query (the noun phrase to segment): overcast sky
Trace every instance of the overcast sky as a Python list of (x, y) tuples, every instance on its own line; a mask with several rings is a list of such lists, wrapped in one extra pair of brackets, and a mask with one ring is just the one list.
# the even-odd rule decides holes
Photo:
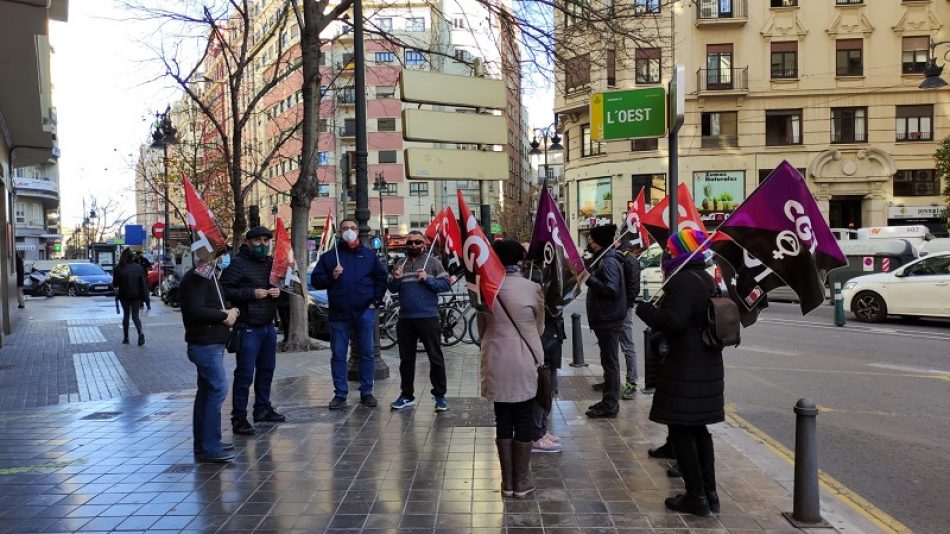
[[(93, 201), (103, 205), (111, 199), (121, 204), (122, 217), (135, 215), (133, 166), (140, 144), (148, 139), (153, 114), (177, 98), (177, 94), (166, 80), (155, 80), (162, 71), (153, 54), (144, 44), (154, 40), (154, 26), (149, 23), (129, 21), (128, 16), (114, 0), (85, 0), (69, 3), (69, 22), (50, 22), (50, 39), (55, 51), (52, 60), (52, 75), (54, 87), (54, 104), (57, 109), (59, 143), (62, 153), (59, 162), (63, 233), (81, 223), (83, 198), (88, 212)], [(525, 97), (533, 124), (542, 126), (550, 122), (552, 94), (544, 90)]]

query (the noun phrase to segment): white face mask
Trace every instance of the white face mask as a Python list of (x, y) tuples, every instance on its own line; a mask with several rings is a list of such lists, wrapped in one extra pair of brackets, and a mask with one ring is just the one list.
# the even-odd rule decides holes
[(358, 235), (356, 231), (352, 229), (348, 229), (342, 232), (342, 237), (345, 242), (350, 244), (356, 241), (358, 237)]

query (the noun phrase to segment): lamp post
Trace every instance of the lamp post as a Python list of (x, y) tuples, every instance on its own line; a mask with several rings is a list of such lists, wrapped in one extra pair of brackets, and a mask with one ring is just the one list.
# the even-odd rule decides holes
[(378, 191), (379, 195), (379, 210), (380, 236), (384, 236), (384, 225), (383, 202), (383, 194), (386, 189), (388, 184), (382, 172), (377, 172), (373, 188), (374, 191)]
[[(548, 153), (551, 152), (559, 153), (563, 151), (563, 147), (560, 143), (561, 139), (556, 130), (556, 122), (543, 128), (535, 129), (535, 136), (530, 144), (531, 148), (529, 155), (535, 156), (543, 154), (544, 173), (543, 186), (547, 188), (547, 183), (549, 175), (549, 168)], [(542, 152), (540, 148), (543, 141), (544, 148)]]
[(937, 60), (934, 54), (937, 46), (945, 44), (950, 44), (950, 40), (944, 40), (935, 42), (930, 45), (930, 56), (925, 64), (924, 69), (925, 79), (919, 85), (919, 89), (930, 90), (939, 89), (949, 84), (941, 77), (943, 69), (943, 65), (938, 65)]
[(164, 268), (167, 269), (170, 264), (168, 240), (168, 235), (170, 230), (169, 211), (168, 155), (168, 145), (177, 142), (177, 133), (170, 120), (170, 106), (167, 106), (163, 113), (156, 113), (156, 120), (154, 124), (154, 129), (151, 135), (152, 139), (151, 148), (162, 148), (163, 154), (164, 192), (164, 231), (162, 239), (162, 253)]

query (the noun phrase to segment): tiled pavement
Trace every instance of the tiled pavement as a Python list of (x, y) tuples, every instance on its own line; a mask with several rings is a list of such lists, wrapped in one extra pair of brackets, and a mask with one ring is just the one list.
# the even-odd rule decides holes
[[(149, 334), (152, 361), (143, 366), (127, 345), (116, 349), (118, 334), (109, 318), (86, 313), (86, 320), (100, 320), (108, 342), (69, 346), (67, 319), (39, 321), (47, 331), (40, 344), (81, 355), (116, 350), (111, 370), (126, 369), (121, 381), (147, 392), (160, 387), (143, 378), (147, 369), (164, 368), (160, 381), (172, 370), (182, 376), (165, 383), (169, 393), (141, 395), (0, 411), (0, 532), (144, 531), (227, 532), (507, 532), (511, 533), (612, 532), (797, 532), (780, 514), (792, 508), (788, 490), (728, 442), (729, 425), (716, 425), (717, 467), (723, 513), (708, 519), (666, 512), (662, 500), (683, 485), (665, 474), (666, 463), (646, 458), (645, 448), (662, 440), (665, 429), (648, 422), (649, 396), (623, 402), (621, 419), (591, 422), (582, 413), (596, 397), (589, 387), (599, 369), (594, 365), (562, 380), (562, 399), (557, 402), (553, 430), (564, 439), (564, 453), (533, 455), (532, 471), (539, 490), (527, 500), (501, 499), (490, 404), (478, 397), (478, 357), (470, 345), (448, 349), (450, 412), (439, 414), (432, 412), (424, 363), (417, 372), (418, 407), (401, 412), (352, 406), (342, 413), (325, 409), (332, 390), (328, 376), (328, 355), (323, 352), (279, 356), (280, 371), (274, 387), (274, 403), (291, 421), (275, 426), (258, 425), (258, 436), (233, 438), (239, 454), (231, 465), (195, 465), (191, 451), (191, 390), (176, 391), (175, 384), (194, 381), (193, 367), (182, 365), (181, 327), (174, 328), (174, 314), (147, 318), (147, 332), (158, 332), (157, 323), (163, 323), (162, 335)], [(23, 380), (24, 345), (16, 334), (0, 354), (0, 377), (12, 371)], [(378, 382), (376, 394), (385, 402), (398, 395), (396, 378)], [(70, 387), (95, 380), (77, 380), (72, 362), (53, 373)], [(839, 522), (841, 532), (864, 531)], [(35, 332), (34, 323), (20, 333)], [(66, 394), (82, 395), (78, 387)]]

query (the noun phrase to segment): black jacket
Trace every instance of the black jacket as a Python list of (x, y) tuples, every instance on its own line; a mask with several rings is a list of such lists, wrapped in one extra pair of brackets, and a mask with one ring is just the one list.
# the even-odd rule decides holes
[(269, 280), (272, 263), (272, 258), (268, 257), (263, 260), (254, 259), (247, 245), (242, 245), (230, 264), (222, 273), (220, 280), (226, 299), (240, 310), (237, 326), (246, 327), (258, 327), (273, 324), (276, 312), (276, 299), (269, 297), (262, 299), (256, 299), (254, 295), (254, 289), (268, 289), (272, 287)]
[(145, 299), (149, 292), (146, 273), (138, 263), (128, 263), (123, 266), (117, 267), (113, 274), (113, 286), (116, 290), (118, 298), (122, 300), (128, 300)]
[(633, 252), (628, 250), (620, 253), (623, 260), (623, 267), (625, 290), (628, 308), (633, 308), (640, 291), (640, 266), (638, 258)]
[(626, 291), (624, 287), (623, 261), (619, 253), (611, 249), (604, 254), (586, 282), (589, 289), (586, 301), (586, 305), (589, 324), (592, 329), (603, 329), (621, 327), (627, 314)]
[(669, 425), (703, 425), (724, 421), (724, 373), (722, 353), (708, 348), (702, 343), (701, 334), (710, 300), (710, 289), (714, 284), (701, 262), (685, 267), (667, 282), (659, 309), (648, 303), (641, 303), (635, 312), (650, 328), (663, 332), (670, 344), (669, 354), (660, 365), (658, 381), (650, 414), (651, 421)]
[(223, 322), (228, 316), (222, 309), (222, 300), (215, 285), (215, 281), (198, 275), (191, 269), (184, 276), (179, 287), (179, 300), (185, 332), (185, 341), (192, 344), (205, 345), (225, 344), (228, 339), (230, 330)]
[(16, 257), (15, 269), (16, 271), (16, 287), (20, 288), (24, 286), (25, 273), (24, 272), (24, 263), (22, 258), (18, 254)]

